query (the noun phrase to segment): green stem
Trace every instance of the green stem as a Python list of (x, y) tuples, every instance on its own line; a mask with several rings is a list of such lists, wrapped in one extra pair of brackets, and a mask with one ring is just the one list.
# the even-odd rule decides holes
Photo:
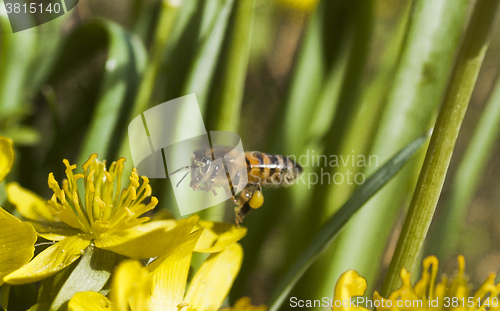
[[(225, 54), (227, 61), (222, 66), (221, 81), (217, 88), (217, 92), (214, 103), (217, 108), (213, 115), (213, 119), (209, 120), (209, 130), (237, 132), (239, 124), (240, 115), (249, 57), (255, 0), (239, 0), (235, 2), (233, 21), (230, 25), (228, 50)], [(224, 206), (220, 205), (201, 212), (199, 217), (215, 221), (221, 221), (224, 217)]]
[[(397, 65), (393, 79), (389, 84), (390, 88), (383, 111), (377, 123), (376, 133), (368, 154), (375, 156), (379, 163), (387, 161), (391, 155), (430, 128), (433, 123), (452, 71), (453, 61), (458, 53), (460, 40), (465, 24), (465, 18), (469, 0), (414, 0), (411, 5), (402, 45), (394, 58)], [(374, 287), (380, 270), (379, 267), (392, 229), (401, 210), (405, 210), (421, 167), (425, 150), (421, 151), (401, 173), (373, 198), (367, 204), (361, 213), (354, 218), (341, 234), (335, 246), (335, 254), (329, 259), (336, 264), (328, 272), (330, 280), (338, 279), (347, 269), (354, 269), (366, 278), (369, 285)], [(365, 168), (363, 173), (367, 175), (374, 171), (378, 164)], [(335, 285), (331, 282), (330, 293)]]
[[(133, 105), (132, 112), (129, 117), (129, 121), (141, 114), (150, 107), (151, 96), (153, 92), (156, 80), (167, 45), (181, 2), (181, 0), (162, 0), (161, 6), (161, 10), (158, 23), (149, 56), (149, 60), (139, 87), (135, 101)], [(129, 160), (125, 165), (125, 171), (131, 171), (132, 165), (130, 149), (128, 138), (126, 134), (121, 142), (121, 146), (119, 150), (118, 155)], [(124, 174), (123, 181), (126, 181), (127, 174)]]
[(180, 1), (168, 0), (163, 0), (161, 6), (161, 10), (158, 25), (155, 32), (153, 44), (151, 48), (149, 61), (138, 91), (131, 118), (135, 118), (149, 107), (149, 103), (154, 87), (156, 78), (157, 78), (161, 63), (167, 44), (168, 39), (170, 36), (178, 9), (180, 5)]
[(233, 29), (230, 33), (230, 37), (229, 50), (227, 56), (227, 62), (223, 71), (221, 84), (219, 90), (219, 96), (216, 96), (219, 107), (218, 111), (214, 124), (216, 130), (223, 131), (236, 131), (238, 127), (246, 75), (249, 56), (253, 17), (254, 13), (254, 0), (240, 0), (235, 2), (235, 19), (233, 25)]
[(473, 200), (488, 165), (488, 161), (491, 157), (493, 153), (500, 134), (500, 129), (498, 125), (500, 124), (500, 77), (497, 77), (497, 81), (492, 94), (486, 107), (483, 112), (465, 153), (462, 158), (459, 166), (453, 179), (453, 188), (451, 197), (446, 203), (446, 208), (443, 215), (439, 217), (439, 225), (435, 227), (435, 232), (431, 234), (437, 238), (435, 239), (430, 238), (430, 244), (427, 249), (427, 253), (434, 254), (441, 260), (447, 260), (455, 251), (458, 245), (461, 231), (470, 205)]
[(378, 170), (367, 179), (365, 183), (358, 187), (349, 199), (339, 210), (336, 214), (331, 216), (325, 223), (317, 234), (299, 256), (297, 260), (277, 285), (269, 304), (269, 311), (277, 311), (282, 305), (297, 282), (318, 257), (322, 254), (338, 235), (339, 233), (352, 218), (355, 213), (364, 206), (367, 201), (393, 178), (422, 145), (427, 139), (427, 134), (418, 138), (406, 146), (395, 155)]
[(463, 44), (447, 90), (443, 105), (439, 113), (412, 201), (400, 236), (381, 292), (382, 296), (386, 297), (399, 286), (400, 282), (399, 274), (402, 267), (412, 272), (417, 260), (435, 210), (442, 188), (458, 134), (485, 54), (489, 44), (491, 32), (500, 0), (478, 0)]

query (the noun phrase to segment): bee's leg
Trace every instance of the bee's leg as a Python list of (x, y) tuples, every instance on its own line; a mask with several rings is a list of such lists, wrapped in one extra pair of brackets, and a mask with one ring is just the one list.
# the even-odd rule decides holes
[(223, 186), (225, 187), (223, 187), (227, 196), (230, 197), (231, 197), (231, 198), (236, 205), (236, 200), (234, 195), (233, 197), (233, 194), (231, 190), (231, 185), (228, 187)]
[(214, 184), (212, 182), (209, 189), (213, 192), (214, 196), (218, 195), (217, 194), (217, 193), (214, 188)]
[(242, 205), (237, 205), (239, 206), (235, 207), (235, 221), (238, 227), (240, 227), (240, 224), (243, 220), (245, 216), (247, 216), (252, 209), (249, 205), (248, 202), (246, 202)]
[(256, 188), (254, 192), (257, 191), (262, 191), (261, 185), (259, 182), (257, 185), (256, 183)]
[[(239, 171), (236, 175), (235, 173), (234, 179), (229, 179), (231, 182), (233, 189), (233, 190), (235, 193), (238, 192), (239, 188), (241, 175)], [(229, 175), (228, 176), (229, 178)]]
[(206, 187), (208, 186), (202, 187), (197, 184), (196, 184), (191, 188), (194, 188), (192, 189), (196, 191), (200, 190), (207, 191), (211, 190), (211, 187)]
[(217, 193), (214, 188), (214, 183), (217, 177), (217, 175), (219, 171), (219, 166), (215, 166), (212, 171), (210, 181), (210, 185), (209, 189), (210, 189), (216, 197)]
[(256, 190), (261, 191), (261, 185), (257, 183), (251, 183), (246, 186), (238, 196), (233, 200), (237, 206), (235, 208), (236, 219), (235, 220), (238, 226), (242, 221), (250, 212), (253, 208), (250, 206), (249, 202)]
[(235, 193), (239, 192), (238, 186), (240, 181), (240, 173), (238, 173), (234, 176), (234, 180), (231, 178), (229, 173), (226, 173), (229, 184), (229, 186), (227, 189), (225, 186), (226, 193), (227, 195), (231, 197), (231, 198), (236, 205), (238, 205), (238, 201), (236, 198), (237, 194)]

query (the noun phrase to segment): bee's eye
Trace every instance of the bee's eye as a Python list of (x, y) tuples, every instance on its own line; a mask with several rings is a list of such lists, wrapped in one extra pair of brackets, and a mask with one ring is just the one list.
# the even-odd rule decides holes
[(206, 174), (208, 171), (211, 165), (211, 158), (207, 157), (201, 158), (200, 165), (199, 169), (202, 174)]
[(206, 164), (200, 167), (200, 170), (202, 174), (206, 174), (208, 171), (210, 167), (210, 163), (206, 163)]
[(205, 157), (203, 160), (203, 161), (205, 165), (209, 165), (211, 162), (211, 158)]

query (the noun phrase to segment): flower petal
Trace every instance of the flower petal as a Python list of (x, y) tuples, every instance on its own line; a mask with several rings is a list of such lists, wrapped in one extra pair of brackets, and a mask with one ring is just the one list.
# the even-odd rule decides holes
[(59, 227), (48, 226), (37, 223), (31, 223), (37, 232), (39, 236), (51, 241), (60, 241), (68, 237), (80, 234), (82, 236), (82, 232), (80, 231), (65, 225), (64, 223), (61, 223), (61, 226)]
[(208, 253), (216, 253), (221, 251), (234, 243), (238, 241), (246, 235), (247, 229), (243, 227), (239, 228), (233, 225), (226, 223), (213, 222), (209, 221), (204, 221), (200, 220), (197, 224), (205, 229), (197, 244), (195, 248), (195, 252)]
[(150, 302), (150, 306), (151, 310), (177, 310), (177, 306), (182, 302), (186, 286), (191, 259), (194, 248), (203, 230), (199, 230), (194, 232), (177, 248), (164, 256), (158, 258), (146, 267), (152, 272), (152, 290)]
[(143, 267), (139, 262), (132, 260), (128, 260), (121, 263), (116, 270), (112, 283), (111, 298), (113, 302), (113, 310), (117, 311), (140, 310), (149, 310), (148, 303), (150, 295), (151, 285), (151, 278), (147, 269)]
[(239, 271), (243, 257), (243, 252), (242, 248), (239, 244), (235, 243), (221, 252), (208, 257), (194, 277), (189, 287), (184, 301), (194, 307), (198, 311), (214, 311), (218, 310), (228, 293), (236, 276)]
[(95, 241), (95, 245), (99, 248), (109, 250), (128, 257), (136, 259), (141, 259), (159, 256), (168, 252), (176, 247), (189, 235), (199, 218), (195, 215), (189, 218), (177, 221), (171, 220), (156, 221), (147, 223), (124, 231), (120, 231), (113, 235), (105, 235)]
[(75, 294), (71, 299), (68, 304), (68, 311), (101, 311), (110, 310), (110, 301), (104, 296), (102, 294), (90, 291), (80, 292)]
[[(335, 301), (351, 301), (351, 297), (363, 296), (365, 292), (367, 287), (367, 283), (365, 279), (359, 275), (356, 271), (352, 270), (348, 270), (340, 277), (335, 287), (334, 293), (334, 297)], [(339, 307), (334, 302), (333, 311), (354, 311), (358, 310), (369, 311), (365, 308), (360, 306), (355, 307), (350, 305), (345, 306), (341, 303)]]
[(15, 159), (13, 144), (12, 140), (2, 136), (0, 136), (0, 183), (10, 171), (14, 162), (14, 157)]
[(82, 236), (72, 236), (60, 241), (46, 249), (36, 256), (32, 261), (10, 274), (4, 277), (5, 282), (16, 285), (35, 282), (48, 277), (60, 271), (78, 259), (82, 254), (84, 249), (90, 244), (90, 240), (82, 238)]
[(4, 210), (0, 206), (0, 285), (3, 284), (3, 277), (16, 270), (28, 262), (33, 257), (34, 251), (34, 247), (37, 237), (34, 228), (29, 224), (21, 221)]
[(15, 205), (20, 214), (24, 217), (31, 220), (43, 222), (49, 221), (50, 222), (61, 222), (58, 218), (54, 216), (46, 206), (47, 201), (40, 197), (34, 193), (22, 187), (16, 182), (12, 182), (7, 185), (7, 193), (9, 202)]

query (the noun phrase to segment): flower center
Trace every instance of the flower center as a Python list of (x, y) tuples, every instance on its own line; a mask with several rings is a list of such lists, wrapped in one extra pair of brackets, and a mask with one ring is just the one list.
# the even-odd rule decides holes
[[(79, 229), (98, 238), (103, 235), (132, 228), (149, 220), (148, 217), (137, 218), (157, 205), (158, 201), (155, 197), (151, 197), (151, 202), (147, 204), (141, 203), (147, 198), (151, 196), (152, 190), (147, 177), (142, 175), (142, 185), (136, 169), (134, 168), (129, 178), (130, 182), (126, 189), (121, 190), (121, 181), (125, 158), (122, 158), (112, 163), (107, 172), (106, 167), (106, 162), (97, 160), (97, 154), (92, 154), (82, 167), (84, 173), (74, 174), (75, 165), (70, 165), (68, 159), (63, 161), (66, 167), (65, 171), (67, 178), (63, 180), (61, 188), (51, 172), (49, 176), (48, 183), (54, 194), (48, 202), (48, 206), (53, 214), (72, 227)], [(84, 190), (81, 197), (77, 183), (78, 179), (83, 179)]]

